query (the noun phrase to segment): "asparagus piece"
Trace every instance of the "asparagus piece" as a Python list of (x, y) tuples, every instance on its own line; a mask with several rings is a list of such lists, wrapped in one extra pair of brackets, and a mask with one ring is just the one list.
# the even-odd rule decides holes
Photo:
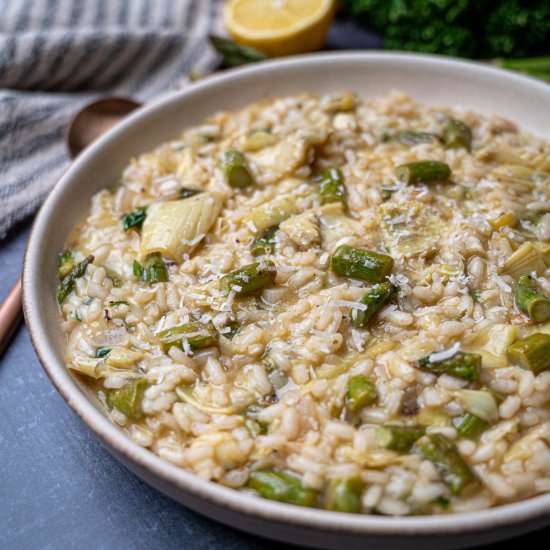
[(139, 261), (135, 260), (134, 259), (132, 266), (132, 271), (135, 278), (141, 280), (143, 277), (143, 268)]
[(74, 256), (71, 250), (66, 250), (60, 254), (59, 253), (58, 260), (58, 276), (61, 281), (70, 271), (71, 271), (75, 264)]
[(337, 202), (341, 202), (345, 207), (347, 203), (346, 196), (346, 191), (343, 174), (340, 169), (332, 167), (323, 171), (320, 177), (320, 187), (319, 192), (321, 205)]
[(375, 252), (347, 245), (340, 245), (333, 254), (331, 259), (330, 266), (331, 271), (337, 275), (344, 276), (372, 283), (377, 283), (381, 282), (390, 274), (393, 267), (393, 259), (389, 256)]
[(468, 412), (455, 423), (454, 423), (460, 437), (473, 440), (478, 439), (481, 434), (488, 429), (489, 423), (474, 414)]
[(543, 333), (536, 333), (517, 341), (507, 348), (507, 354), (510, 360), (525, 369), (531, 370), (534, 374), (538, 374), (543, 371), (550, 369), (550, 335)]
[(130, 230), (137, 230), (141, 228), (146, 217), (147, 211), (147, 207), (141, 207), (126, 215), (122, 219), (122, 227), (124, 232), (128, 232)]
[(273, 262), (269, 260), (267, 260), (247, 265), (232, 272), (221, 278), (221, 287), (228, 292), (234, 290), (237, 296), (244, 296), (249, 295), (273, 284), (276, 273), (276, 268)]
[(107, 403), (111, 408), (115, 408), (124, 414), (129, 418), (137, 420), (143, 415), (141, 404), (145, 390), (148, 386), (146, 379), (139, 379), (128, 383), (120, 389), (109, 389), (106, 393), (106, 399)]
[(352, 307), (350, 315), (352, 323), (355, 327), (365, 327), (368, 323), (378, 312), (384, 304), (388, 302), (397, 290), (392, 284), (387, 281), (375, 285), (361, 298), (360, 303), (368, 307), (366, 310), (362, 310)]
[(360, 513), (362, 508), (361, 497), (363, 486), (363, 482), (360, 477), (350, 477), (346, 478), (333, 479), (329, 482), (325, 492), (324, 503), (326, 509), (342, 512), (355, 513)]
[(453, 495), (460, 495), (466, 487), (478, 481), (477, 478), (469, 466), (464, 460), (451, 440), (440, 434), (431, 434), (423, 437), (416, 443), (417, 452), (424, 458), (432, 462), (441, 475), (443, 481), (448, 487)]
[(276, 226), (267, 229), (262, 233), (260, 237), (256, 238), (252, 243), (251, 248), (251, 254), (254, 256), (259, 256), (272, 253), (275, 249), (276, 240), (275, 237), (278, 229)]
[(152, 253), (147, 256), (144, 261), (142, 275), (143, 281), (149, 283), (168, 282), (168, 274), (160, 253)]
[(513, 284), (513, 293), (515, 302), (518, 309), (532, 320), (536, 322), (544, 322), (550, 320), (550, 298), (540, 291), (535, 279), (528, 275), (523, 275)]
[(58, 303), (62, 304), (69, 294), (75, 289), (76, 279), (80, 278), (84, 275), (89, 264), (94, 261), (94, 257), (90, 255), (70, 269), (70, 270), (62, 279), (60, 283), (57, 295)]
[(238, 66), (244, 64), (263, 60), (267, 58), (266, 55), (253, 48), (237, 44), (231, 40), (215, 35), (209, 35), (209, 41), (216, 51), (222, 56), (224, 65), (228, 67)]
[(401, 181), (408, 184), (428, 183), (446, 181), (448, 180), (451, 174), (451, 170), (447, 164), (439, 161), (427, 160), (406, 163), (396, 167), (395, 172), (396, 177)]
[(443, 143), (448, 148), (465, 148), (466, 150), (471, 151), (472, 136), (472, 130), (464, 123), (454, 118), (449, 118), (446, 125), (443, 130)]
[(226, 182), (230, 187), (237, 188), (245, 188), (253, 183), (253, 177), (248, 166), (245, 156), (239, 151), (235, 149), (231, 149), (224, 152), (222, 156), (222, 166), (224, 175)]
[(377, 441), (382, 447), (399, 452), (405, 453), (409, 451), (413, 445), (425, 432), (424, 428), (415, 426), (406, 426), (388, 425), (377, 428), (376, 437)]
[(383, 133), (382, 141), (386, 143), (391, 142), (407, 145), (414, 145), (422, 143), (432, 143), (439, 140), (439, 136), (433, 133), (427, 132), (406, 130), (393, 133)]
[(312, 507), (316, 505), (317, 499), (317, 491), (303, 486), (301, 480), (283, 472), (268, 469), (254, 472), (250, 474), (247, 486), (255, 490), (264, 498), (293, 504), (303, 506)]
[(445, 374), (468, 381), (475, 381), (479, 379), (481, 366), (481, 355), (473, 353), (458, 352), (449, 358), (439, 361), (435, 361), (431, 360), (432, 354), (417, 360), (418, 367), (434, 374), (439, 375)]
[(173, 345), (184, 351), (184, 341), (186, 340), (191, 351), (201, 349), (215, 345), (216, 341), (216, 333), (212, 325), (198, 322), (192, 322), (160, 331), (157, 335), (161, 342), (163, 350), (167, 352)]
[(353, 414), (358, 412), (365, 407), (376, 403), (378, 396), (376, 388), (373, 381), (363, 375), (356, 375), (349, 379), (347, 387), (346, 406), (348, 412)]

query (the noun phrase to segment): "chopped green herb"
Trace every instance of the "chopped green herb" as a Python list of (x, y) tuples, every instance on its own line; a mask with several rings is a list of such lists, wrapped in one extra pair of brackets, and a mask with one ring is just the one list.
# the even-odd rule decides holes
[(125, 300), (118, 300), (114, 301), (109, 301), (109, 305), (111, 306), (128, 305), (129, 305), (129, 302)]
[(140, 229), (146, 217), (147, 211), (147, 207), (141, 207), (126, 215), (122, 219), (122, 225), (123, 231), (136, 230)]
[(95, 357), (98, 358), (103, 358), (105, 357), (111, 352), (112, 348), (110, 347), (98, 347), (96, 350)]

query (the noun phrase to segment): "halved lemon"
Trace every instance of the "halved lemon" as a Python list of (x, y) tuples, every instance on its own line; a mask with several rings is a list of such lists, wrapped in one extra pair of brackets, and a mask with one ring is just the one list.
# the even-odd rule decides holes
[(255, 48), (269, 56), (280, 56), (315, 51), (321, 48), (324, 43), (328, 29), (334, 15), (336, 4), (335, 0), (228, 0), (224, 8), (224, 21), (226, 28), (233, 39), (238, 43)]

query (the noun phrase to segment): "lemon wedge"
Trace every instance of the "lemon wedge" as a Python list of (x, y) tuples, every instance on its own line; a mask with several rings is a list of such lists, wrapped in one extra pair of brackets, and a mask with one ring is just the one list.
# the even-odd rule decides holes
[(281, 56), (315, 51), (321, 48), (325, 40), (326, 34), (334, 15), (336, 4), (335, 0), (229, 0), (224, 6), (224, 21), (226, 28), (231, 36), (237, 43), (255, 48), (269, 56)]

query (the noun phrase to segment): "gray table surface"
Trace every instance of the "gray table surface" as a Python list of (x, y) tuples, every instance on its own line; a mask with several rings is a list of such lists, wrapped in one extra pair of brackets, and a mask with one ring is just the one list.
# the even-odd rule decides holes
[[(45, 375), (33, 351), (26, 328), (22, 326), (0, 361), (0, 550), (131, 549), (199, 549), (228, 550), (277, 549), (284, 545), (257, 538), (223, 526), (196, 514), (169, 499), (139, 480), (109, 454), (59, 396)], [(30, 226), (29, 221), (14, 229), (0, 245), (0, 301), (4, 299), (19, 275)], [(332, 46), (343, 48), (375, 47), (376, 39), (346, 21), (341, 21), (331, 30), (330, 41)], [(514, 546), (522, 543), (534, 548), (541, 547), (540, 539), (548, 530), (514, 540)]]

